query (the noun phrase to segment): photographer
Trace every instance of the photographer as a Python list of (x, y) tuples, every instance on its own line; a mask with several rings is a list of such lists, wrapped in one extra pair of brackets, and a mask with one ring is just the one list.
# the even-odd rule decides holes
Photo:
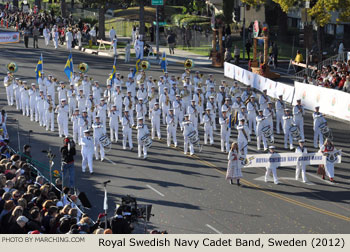
[(129, 234), (132, 232), (133, 228), (132, 224), (127, 221), (124, 217), (123, 215), (123, 211), (122, 207), (119, 207), (116, 212), (116, 215), (110, 219), (110, 223), (112, 230), (113, 234)]
[(75, 187), (75, 174), (74, 161), (74, 157), (76, 154), (75, 144), (74, 141), (69, 139), (70, 138), (65, 138), (64, 141), (64, 146), (60, 149), (62, 162), (61, 171), (63, 174), (63, 185), (66, 186), (68, 185), (67, 181), (69, 175), (69, 187), (74, 189)]

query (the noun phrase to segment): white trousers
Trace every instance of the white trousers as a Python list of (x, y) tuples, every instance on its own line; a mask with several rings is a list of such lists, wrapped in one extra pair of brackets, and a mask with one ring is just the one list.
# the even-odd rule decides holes
[(46, 130), (49, 130), (49, 125), (51, 125), (51, 130), (53, 133), (54, 129), (54, 114), (52, 111), (51, 113), (47, 111), (45, 115), (46, 123)]
[(190, 155), (193, 155), (194, 153), (194, 147), (192, 143), (190, 143), (189, 139), (186, 135), (184, 138), (184, 153), (186, 156), (188, 149), (188, 145), (190, 145), (189, 147), (190, 151)]
[(265, 180), (266, 183), (268, 180), (269, 175), (270, 177), (270, 175), (272, 171), (274, 183), (277, 184), (278, 184), (278, 180), (276, 168), (272, 168), (266, 167)]
[(214, 142), (213, 133), (213, 126), (205, 126), (204, 129), (204, 144), (207, 144), (208, 137), (209, 135), (209, 139), (211, 146)]
[(280, 134), (281, 130), (280, 132), (280, 126), (283, 132), (283, 119), (282, 121), (283, 115), (283, 111), (282, 113), (276, 112), (276, 130), (277, 134)]
[(140, 158), (142, 155), (142, 151), (145, 159), (147, 156), (147, 149), (144, 144), (141, 140), (138, 140), (138, 157)]
[(317, 148), (321, 148), (321, 146), (322, 146), (324, 142), (323, 135), (319, 129), (315, 129), (317, 130), (314, 130), (314, 147)]
[(8, 104), (10, 106), (14, 105), (13, 104), (14, 96), (14, 92), (13, 87), (11, 84), (10, 86), (6, 87), (6, 91)]
[(129, 143), (129, 148), (131, 149), (133, 148), (132, 137), (132, 130), (130, 129), (123, 129), (123, 149), (126, 149), (127, 139)]
[(85, 172), (86, 168), (87, 164), (88, 165), (90, 173), (93, 172), (93, 153), (86, 153), (82, 152), (82, 171)]
[(119, 125), (116, 121), (115, 123), (110, 124), (110, 139), (112, 143), (114, 141), (114, 137), (116, 142), (118, 141), (118, 135)]
[(160, 125), (160, 120), (152, 120), (152, 125), (151, 136), (153, 140), (155, 136), (155, 132), (157, 132), (157, 136), (160, 140), (161, 136)]
[(226, 152), (228, 152), (230, 147), (229, 144), (230, 132), (227, 130), (222, 130), (221, 133), (221, 152), (224, 152), (226, 147)]
[(169, 148), (171, 143), (171, 138), (173, 138), (173, 142), (176, 148), (177, 144), (176, 131), (176, 127), (174, 126), (167, 126), (167, 144)]
[(96, 139), (95, 138), (94, 145), (95, 156), (96, 160), (98, 160), (100, 156), (102, 161), (103, 158), (104, 160), (105, 155), (104, 148), (100, 141)]
[(299, 178), (300, 172), (300, 170), (302, 174), (302, 178), (303, 182), (307, 182), (306, 175), (306, 165), (296, 165), (296, 175), (295, 179), (298, 180)]
[(68, 118), (64, 119), (62, 119), (58, 117), (57, 119), (59, 134), (60, 138), (62, 135), (67, 136), (68, 136)]

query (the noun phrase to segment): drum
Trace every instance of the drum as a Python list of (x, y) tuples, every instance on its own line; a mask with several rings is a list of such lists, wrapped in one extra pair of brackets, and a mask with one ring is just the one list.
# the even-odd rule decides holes
[(111, 145), (111, 142), (107, 135), (104, 135), (100, 137), (99, 140), (103, 147), (107, 147)]
[(329, 131), (329, 129), (326, 122), (319, 125), (320, 132), (324, 135), (328, 133)]
[(290, 132), (294, 140), (298, 140), (300, 137), (300, 133), (299, 128), (295, 125), (293, 124), (290, 128)]
[(199, 139), (197, 135), (196, 131), (193, 131), (189, 133), (188, 136), (190, 143), (194, 145), (198, 143), (199, 141)]
[(151, 138), (150, 139), (149, 135), (146, 135), (142, 137), (141, 140), (145, 146), (146, 148), (150, 148), (151, 147), (153, 142)]
[(271, 137), (273, 132), (272, 133), (271, 127), (272, 126), (268, 125), (262, 128), (262, 132), (265, 138), (267, 138), (267, 139)]

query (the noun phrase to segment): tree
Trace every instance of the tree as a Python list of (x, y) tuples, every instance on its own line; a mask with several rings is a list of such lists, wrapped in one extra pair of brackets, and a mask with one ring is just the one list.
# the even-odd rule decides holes
[(233, 15), (234, 5), (234, 1), (230, 0), (223, 0), (223, 8), (224, 20), (226, 24), (231, 24), (233, 21)]
[(65, 18), (67, 17), (67, 13), (66, 4), (65, 0), (61, 0), (60, 2), (61, 12), (62, 17)]

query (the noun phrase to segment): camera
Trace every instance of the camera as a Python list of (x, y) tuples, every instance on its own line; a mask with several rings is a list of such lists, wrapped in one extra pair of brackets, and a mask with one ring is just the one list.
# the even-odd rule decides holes
[(138, 205), (137, 202), (136, 198), (129, 195), (127, 195), (121, 198), (122, 200), (121, 205), (117, 204), (116, 207), (116, 212), (120, 207), (122, 210), (124, 218), (130, 223), (135, 222), (137, 222), (139, 218), (140, 219), (144, 219), (148, 221), (149, 221), (151, 216), (155, 216), (151, 214), (152, 206), (153, 205)]

